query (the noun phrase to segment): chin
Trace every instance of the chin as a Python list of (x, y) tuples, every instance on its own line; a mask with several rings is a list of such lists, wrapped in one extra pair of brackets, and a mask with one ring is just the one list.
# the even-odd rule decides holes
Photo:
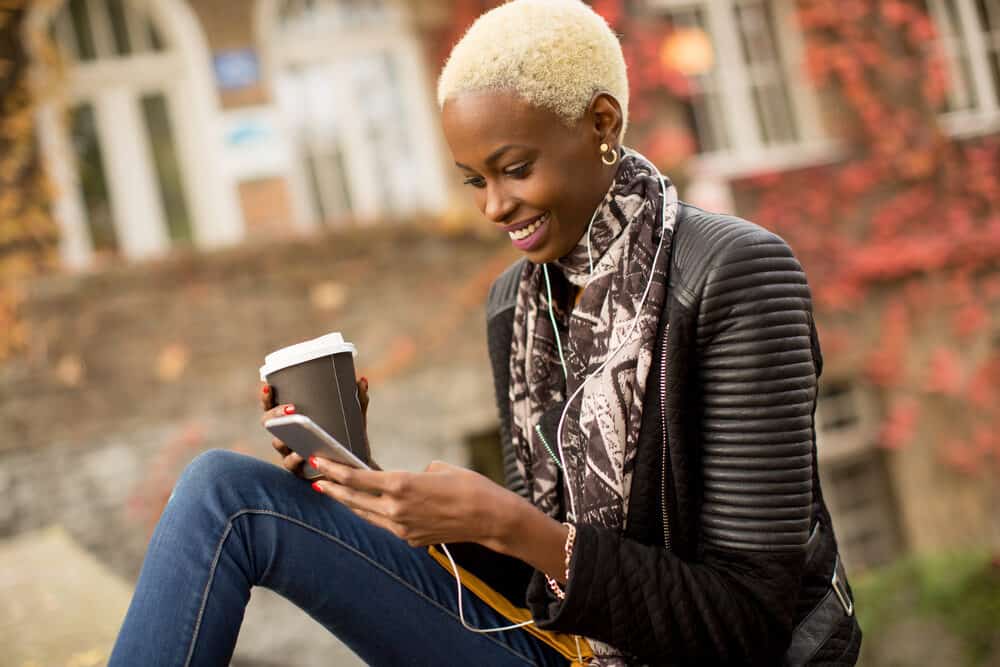
[(562, 255), (557, 254), (546, 246), (530, 251), (524, 252), (525, 257), (531, 262), (535, 264), (543, 264), (552, 262), (560, 258)]

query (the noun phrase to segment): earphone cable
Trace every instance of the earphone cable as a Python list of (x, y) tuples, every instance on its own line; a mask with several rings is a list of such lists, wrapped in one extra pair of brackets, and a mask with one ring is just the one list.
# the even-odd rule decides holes
[(506, 626), (485, 629), (475, 628), (469, 625), (464, 616), (463, 606), (462, 585), (459, 571), (457, 565), (450, 552), (445, 544), (439, 544), (448, 559), (456, 579), (457, 597), (459, 615), (460, 621), (465, 628), (470, 631), (483, 634), (512, 630), (534, 624), (534, 620), (529, 620)]
[[(642, 311), (651, 288), (666, 231), (666, 203), (667, 187), (662, 173), (659, 177), (663, 199), (661, 209), (661, 236), (653, 259), (650, 277), (642, 295), (637, 312), (623, 341), (598, 367), (595, 371), (584, 378), (580, 385), (567, 400), (558, 424), (556, 441), (558, 454), (557, 465), (565, 471), (564, 458), (562, 443), (562, 430), (571, 402), (582, 390), (589, 379), (599, 374), (608, 364), (629, 342), (638, 324)], [(457, 565), (445, 543), (440, 545), (450, 564), (456, 580), (457, 599), (460, 622), (469, 631), (485, 634), (512, 630), (534, 624), (533, 619), (501, 627), (483, 629), (470, 626), (464, 616), (461, 576)], [(542, 264), (545, 279), (550, 317), (555, 334), (560, 360), (568, 386), (568, 370), (565, 360), (553, 310), (551, 284), (546, 264)], [(569, 520), (576, 521), (575, 500), (571, 484), (567, 475), (566, 488), (570, 503)], [(594, 269), (590, 241), (590, 230), (597, 213), (596, 209), (587, 230), (588, 255), (591, 277)], [(574, 636), (579, 662), (583, 663), (582, 653), (578, 637)], [(548, 451), (548, 444), (542, 439), (543, 443)]]
[[(653, 259), (650, 277), (645, 288), (631, 325), (621, 344), (601, 363), (597, 369), (585, 377), (579, 386), (567, 400), (557, 427), (556, 439), (557, 449), (562, 466), (565, 471), (565, 460), (562, 443), (562, 429), (571, 403), (586, 385), (587, 381), (601, 372), (608, 364), (629, 342), (637, 326), (642, 313), (642, 309), (648, 296), (653, 280), (659, 256), (662, 249), (666, 228), (666, 200), (667, 188), (663, 176), (659, 176), (662, 192), (663, 200), (661, 208), (661, 236)], [(571, 483), (567, 475), (566, 488), (570, 503), (569, 519), (576, 522), (575, 499)], [(560, 359), (562, 360), (562, 352), (560, 344)], [(564, 374), (567, 372), (564, 365)]]
[[(485, 634), (513, 630), (535, 624), (533, 619), (505, 626), (494, 628), (476, 628), (469, 625), (464, 616), (461, 578), (457, 565), (446, 545), (444, 543), (437, 545), (441, 547), (449, 561), (456, 579), (457, 599), (460, 623), (468, 630), (476, 633)], [(575, 646), (579, 662), (582, 666), (584, 662), (578, 636), (574, 635)]]

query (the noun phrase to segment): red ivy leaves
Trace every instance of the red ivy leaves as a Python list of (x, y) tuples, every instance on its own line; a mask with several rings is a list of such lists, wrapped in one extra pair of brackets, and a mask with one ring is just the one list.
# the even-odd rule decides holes
[(925, 391), (932, 393), (938, 393), (949, 396), (957, 396), (962, 387), (962, 377), (961, 362), (957, 354), (951, 349), (941, 346), (936, 349), (932, 354), (924, 387)]
[(883, 315), (880, 337), (874, 350), (869, 354), (866, 369), (870, 382), (883, 387), (891, 387), (900, 384), (904, 378), (906, 354), (909, 341), (909, 316), (904, 302), (898, 301), (889, 305)]
[[(973, 471), (987, 449), (1000, 461), (996, 439), (988, 448), (972, 424), (990, 423), (993, 431), (1000, 431), (996, 410), (1000, 361), (996, 354), (977, 365), (969, 350), (982, 349), (974, 343), (989, 330), (990, 309), (1000, 302), (1000, 188), (996, 165), (1000, 163), (1000, 137), (994, 135), (959, 142), (943, 131), (937, 120), (948, 94), (948, 71), (936, 30), (921, 0), (798, 0), (796, 15), (805, 38), (804, 69), (815, 86), (831, 93), (823, 108), (827, 123), (847, 155), (839, 163), (781, 172), (761, 173), (733, 185), (745, 216), (777, 232), (788, 241), (808, 273), (819, 318), (832, 320), (823, 329), (837, 332), (823, 347), (848, 351), (863, 345), (862, 331), (843, 316), (871, 304), (872, 288), (888, 289), (877, 344), (862, 360), (868, 380), (895, 393), (905, 388), (946, 396), (969, 414), (970, 436), (941, 446), (942, 458), (961, 471)], [(691, 141), (671, 129), (656, 112), (663, 98), (683, 98), (692, 94), (691, 80), (662, 64), (662, 46), (672, 27), (660, 19), (631, 11), (626, 0), (592, 0), (591, 4), (620, 36), (629, 69), (632, 125), (650, 140), (638, 147), (664, 166), (683, 157)], [(903, 449), (914, 435), (920, 402), (912, 397), (892, 400), (882, 430), (882, 445)], [(919, 326), (941, 326), (955, 338), (939, 345), (924, 368), (907, 368), (918, 355)], [(499, 0), (454, 0), (456, 21), (443, 45), (448, 49), (477, 15)]]
[[(863, 367), (868, 380), (895, 393), (907, 388), (945, 397), (967, 416), (962, 427), (1000, 431), (1000, 418), (995, 417), (1000, 361), (995, 354), (976, 367), (977, 341), (990, 331), (990, 313), (1000, 300), (1000, 179), (996, 177), (1000, 156), (1000, 137), (995, 135), (960, 141), (949, 136), (937, 122), (948, 92), (948, 71), (933, 23), (919, 0), (799, 0), (797, 16), (806, 41), (805, 70), (816, 86), (829, 92), (830, 126), (846, 150), (846, 158), (838, 164), (750, 178), (736, 185), (737, 199), (748, 206), (746, 216), (776, 231), (789, 241), (807, 271), (820, 318), (846, 322), (844, 315), (875, 302), (868, 297), (877, 286), (885, 303), (876, 347), (864, 357)], [(899, 450), (914, 436), (919, 400), (911, 398), (892, 400), (882, 430), (883, 445)], [(942, 458), (967, 473), (980, 463), (983, 451), (996, 451), (996, 441), (987, 446), (981, 430), (942, 447)], [(924, 368), (906, 368), (920, 355), (916, 346), (924, 327), (943, 327), (947, 338), (935, 348)], [(863, 332), (840, 323), (837, 347), (848, 350), (864, 344)]]
[(883, 423), (879, 443), (884, 448), (895, 450), (903, 448), (910, 442), (915, 431), (919, 414), (919, 401), (909, 397), (896, 400), (890, 407), (887, 417)]

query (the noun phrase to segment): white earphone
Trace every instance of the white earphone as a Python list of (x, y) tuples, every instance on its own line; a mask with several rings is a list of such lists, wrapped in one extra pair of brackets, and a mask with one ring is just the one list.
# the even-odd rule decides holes
[[(596, 370), (583, 379), (580, 385), (567, 400), (558, 424), (557, 433), (558, 466), (565, 472), (564, 458), (562, 444), (562, 430), (569, 406), (585, 386), (588, 380), (600, 373), (607, 365), (629, 342), (636, 328), (653, 281), (653, 272), (651, 272), (649, 280), (644, 290), (637, 312), (623, 341)], [(440, 544), (451, 565), (456, 581), (458, 606), (460, 621), (467, 630), (483, 634), (517, 629), (535, 623), (530, 620), (506, 626), (485, 629), (472, 627), (465, 621), (462, 602), (462, 585), (457, 565), (445, 544)], [(546, 263), (542, 265), (546, 286), (549, 308), (549, 314), (555, 334), (564, 376), (568, 383), (568, 370), (565, 360), (552, 306), (552, 291)], [(666, 230), (667, 188), (664, 177), (658, 173), (663, 199), (661, 210), (661, 237), (652, 264), (654, 272), (661, 251)], [(590, 242), (591, 229), (600, 207), (593, 214), (587, 229), (588, 258), (590, 263), (590, 274), (593, 275), (594, 268)], [(567, 482), (566, 486), (570, 502), (569, 520), (576, 521), (576, 508), (572, 486)], [(583, 662), (578, 638), (575, 639), (579, 661)]]

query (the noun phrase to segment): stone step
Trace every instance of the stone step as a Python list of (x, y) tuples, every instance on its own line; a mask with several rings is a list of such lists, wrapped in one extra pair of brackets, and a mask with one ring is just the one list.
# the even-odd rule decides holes
[(14, 667), (94, 667), (105, 664), (131, 598), (130, 586), (112, 573), (95, 558), (75, 543), (65, 530), (57, 525), (40, 530), (23, 534), (0, 542), (0, 644), (3, 654), (0, 663)]

